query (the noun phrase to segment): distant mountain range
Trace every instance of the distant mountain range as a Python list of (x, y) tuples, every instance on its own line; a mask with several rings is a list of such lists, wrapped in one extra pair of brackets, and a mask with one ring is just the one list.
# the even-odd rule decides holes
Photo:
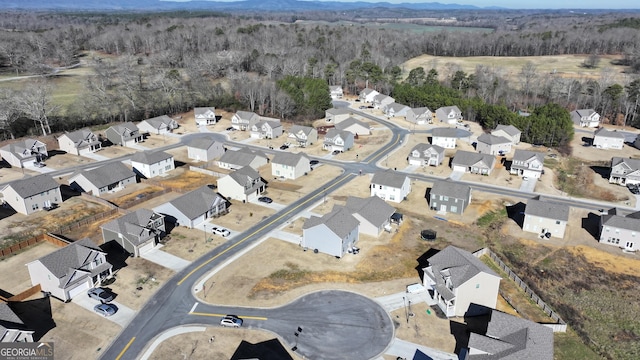
[[(195, 1), (125, 0), (0, 0), (0, 9), (25, 9), (78, 10), (114, 10), (129, 11), (152, 10), (204, 10), (227, 11), (255, 10), (260, 11), (308, 11), (312, 10), (333, 11), (340, 11), (371, 8), (402, 8), (420, 10), (448, 10), (463, 9), (470, 10), (483, 8), (469, 5), (451, 4), (445, 4), (436, 2), (426, 3), (394, 3), (382, 2), (378, 3), (362, 2), (314, 1), (284, 0), (252, 0), (227, 2), (209, 1)], [(487, 7), (486, 9), (498, 9), (495, 7)]]

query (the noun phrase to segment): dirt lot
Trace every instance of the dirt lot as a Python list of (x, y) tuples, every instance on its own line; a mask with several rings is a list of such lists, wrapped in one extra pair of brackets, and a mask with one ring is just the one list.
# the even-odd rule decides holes
[(318, 167), (310, 172), (306, 175), (295, 180), (285, 180), (275, 179), (271, 173), (271, 167), (269, 166), (260, 172), (263, 177), (268, 183), (267, 189), (264, 195), (272, 198), (275, 202), (283, 204), (289, 204), (319, 187), (342, 173), (342, 168), (320, 163)]
[(25, 265), (30, 262), (34, 261), (60, 248), (48, 242), (42, 242), (25, 250), (0, 259), (0, 274), (3, 274), (0, 289), (15, 295), (32, 287), (28, 270)]

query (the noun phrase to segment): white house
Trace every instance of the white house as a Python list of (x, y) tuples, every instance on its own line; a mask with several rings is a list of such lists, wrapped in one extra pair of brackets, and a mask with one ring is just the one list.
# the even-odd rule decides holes
[(343, 90), (341, 86), (329, 86), (330, 93), (331, 99), (335, 100), (340, 99), (343, 97)]
[(179, 127), (179, 124), (173, 119), (166, 115), (160, 116), (144, 120), (137, 124), (137, 126), (141, 133), (146, 134), (158, 134), (156, 135), (166, 134), (171, 132), (175, 129)]
[(115, 241), (126, 251), (136, 257), (141, 255), (151, 250), (157, 245), (158, 241), (166, 235), (165, 216), (147, 209), (141, 208), (106, 223), (101, 226), (102, 234), (104, 242)]
[(205, 185), (180, 196), (168, 202), (153, 208), (154, 212), (161, 214), (167, 217), (167, 221), (172, 221), (178, 226), (185, 226), (189, 228), (193, 228), (211, 218), (215, 218), (227, 213), (227, 201), (210, 187)]
[(460, 150), (458, 150), (451, 162), (451, 166), (454, 171), (476, 174), (486, 175), (490, 175), (496, 163), (496, 157), (493, 155), (483, 154)]
[(60, 189), (60, 185), (50, 176), (45, 174), (29, 177), (13, 181), (0, 187), (0, 192), (2, 195), (0, 202), (8, 204), (17, 212), (25, 215), (29, 215), (37, 211), (53, 207), (63, 201)]
[(511, 174), (521, 176), (523, 177), (540, 178), (543, 172), (544, 158), (544, 153), (525, 150), (516, 149), (511, 165), (510, 170), (509, 170)]
[(238, 111), (231, 117), (232, 127), (237, 130), (242, 130), (244, 131), (250, 129), (253, 124), (259, 121), (260, 116), (253, 112), (242, 111)]
[(93, 153), (102, 149), (101, 142), (98, 136), (89, 129), (82, 129), (61, 135), (58, 139), (59, 148), (67, 153), (77, 155), (83, 155)]
[(352, 248), (357, 242), (359, 238), (359, 221), (346, 209), (342, 207), (335, 207), (331, 212), (326, 214), (321, 217), (313, 216), (306, 220), (303, 226), (303, 235), (301, 245), (306, 249), (310, 249), (315, 252), (319, 252), (327, 254), (340, 258)]
[(279, 137), (283, 132), (283, 128), (281, 124), (279, 119), (267, 118), (261, 118), (259, 121), (251, 125), (250, 129), (252, 138), (263, 139), (273, 139)]
[(454, 149), (456, 146), (456, 142), (459, 137), (458, 129), (452, 128), (434, 128), (432, 131), (432, 138), (431, 142), (433, 145), (437, 145), (446, 149)]
[(375, 109), (383, 109), (387, 106), (395, 102), (395, 99), (387, 95), (381, 94), (379, 94), (373, 97), (373, 105)]
[(271, 161), (272, 175), (276, 177), (282, 177), (286, 179), (292, 179), (294, 180), (306, 174), (311, 171), (309, 157), (304, 153), (277, 152)]
[(625, 138), (626, 137), (616, 130), (610, 131), (604, 128), (600, 128), (594, 132), (593, 142), (592, 145), (599, 149), (623, 149)]
[(496, 155), (509, 153), (511, 151), (512, 141), (502, 136), (497, 136), (490, 134), (484, 133), (477, 137), (477, 142), (476, 149), (479, 153), (483, 154)]
[(551, 238), (549, 237), (563, 238), (569, 217), (570, 207), (563, 204), (547, 201), (542, 201), (538, 199), (528, 199), (524, 214), (523, 230), (529, 232), (538, 234), (542, 238)]
[(405, 117), (407, 121), (420, 125), (427, 124), (432, 124), (433, 114), (429, 108), (425, 107), (421, 107), (419, 108), (412, 108), (408, 110)]
[(611, 162), (609, 182), (621, 185), (634, 184), (640, 184), (640, 160), (638, 159), (617, 157), (613, 157)]
[(346, 131), (340, 131), (334, 128), (332, 128), (327, 131), (324, 138), (323, 147), (324, 150), (335, 151), (339, 151), (343, 152), (348, 150), (352, 148), (354, 144), (354, 136), (352, 132)]
[(243, 147), (237, 150), (228, 150), (222, 155), (218, 161), (218, 166), (225, 169), (238, 169), (247, 166), (257, 169), (262, 166), (268, 164), (268, 158), (266, 154), (260, 151), (250, 149), (250, 148)]
[(377, 196), (384, 200), (386, 200), (399, 203), (406, 198), (411, 191), (411, 183), (409, 177), (404, 174), (388, 169), (388, 170), (376, 172), (373, 176), (370, 183), (371, 196)]
[(260, 176), (258, 172), (249, 166), (245, 166), (217, 180), (218, 191), (228, 199), (235, 199), (243, 202), (248, 202), (259, 197), (266, 188), (266, 184)]
[(112, 193), (122, 190), (128, 186), (136, 183), (136, 174), (121, 162), (115, 162), (115, 163), (104, 165), (88, 170), (80, 170), (75, 172), (69, 177), (68, 182), (71, 188), (77, 191), (90, 193), (95, 196), (99, 197), (107, 193)]
[(405, 105), (393, 102), (393, 103), (386, 105), (383, 110), (388, 117), (402, 116), (406, 116), (408, 112), (411, 108)]
[(219, 158), (224, 154), (226, 150), (223, 143), (219, 142), (215, 140), (211, 137), (198, 137), (191, 140), (187, 145), (187, 154), (188, 158), (197, 161), (203, 161), (207, 162)]
[(359, 233), (376, 237), (378, 237), (383, 230), (390, 230), (391, 216), (395, 213), (395, 209), (380, 198), (376, 196), (372, 196), (368, 198), (362, 198), (351, 196), (349, 196), (346, 201), (345, 207), (359, 222)]
[(445, 154), (445, 150), (442, 146), (428, 144), (424, 143), (420, 143), (415, 146), (411, 151), (407, 159), (410, 165), (427, 166), (437, 166), (441, 165), (444, 159)]
[(217, 120), (214, 107), (194, 107), (194, 114), (195, 120), (197, 125), (212, 125), (217, 123)]
[(571, 112), (571, 118), (574, 124), (581, 127), (598, 127), (600, 124), (600, 115), (593, 109), (579, 109)]
[(15, 142), (4, 146), (0, 149), (0, 156), (10, 165), (18, 168), (33, 167), (35, 164), (45, 160), (48, 156), (46, 144), (38, 140), (32, 139), (25, 139), (27, 140)]
[(174, 156), (162, 151), (142, 151), (134, 154), (131, 158), (131, 164), (134, 170), (137, 174), (146, 178), (151, 178), (165, 175), (166, 173), (175, 169)]
[(462, 119), (462, 114), (460, 110), (457, 106), (447, 106), (445, 107), (441, 107), (436, 110), (436, 116), (437, 120), (441, 122), (445, 122), (449, 124), (455, 124)]
[(306, 147), (315, 143), (318, 141), (318, 133), (316, 129), (312, 127), (307, 126), (293, 125), (289, 131), (288, 138), (296, 143), (301, 147)]
[(521, 135), (521, 131), (513, 125), (503, 125), (501, 124), (496, 126), (496, 128), (490, 133), (495, 136), (500, 136), (509, 139), (512, 143), (512, 144), (516, 145), (520, 143)]
[(371, 135), (371, 129), (369, 125), (353, 117), (349, 117), (343, 121), (336, 123), (335, 128), (339, 131), (348, 131), (358, 136), (363, 135)]
[(369, 103), (373, 102), (375, 96), (376, 96), (380, 93), (375, 90), (369, 88), (365, 88), (360, 92), (359, 96), (359, 100), (363, 101), (364, 102), (369, 102)]

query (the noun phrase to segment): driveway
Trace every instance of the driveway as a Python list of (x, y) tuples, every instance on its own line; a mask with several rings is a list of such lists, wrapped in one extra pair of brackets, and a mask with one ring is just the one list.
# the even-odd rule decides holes
[(96, 153), (87, 153), (82, 155), (82, 156), (88, 158), (98, 161), (108, 160), (109, 158), (98, 154)]
[(456, 181), (457, 181), (461, 180), (462, 176), (466, 173), (462, 171), (452, 171), (449, 177), (449, 179)]
[(525, 180), (523, 178), (523, 181), (519, 189), (521, 191), (523, 191), (533, 193), (535, 189), (538, 179), (529, 177)]
[(250, 203), (256, 204), (262, 206), (273, 209), (277, 211), (279, 211), (285, 208), (287, 206), (286, 205), (274, 202), (270, 203), (267, 203), (259, 201), (258, 200), (257, 198), (250, 200)]
[(153, 249), (142, 254), (141, 257), (145, 259), (160, 265), (167, 268), (171, 269), (176, 272), (180, 271), (190, 264), (190, 261), (185, 260), (174, 255), (168, 253), (161, 250), (162, 245), (158, 245)]
[[(135, 311), (116, 301), (111, 302), (111, 304), (115, 305), (118, 309), (114, 315), (104, 318), (109, 320), (123, 327), (126, 327), (134, 317), (136, 313)], [(85, 292), (76, 296), (72, 301), (74, 303), (86, 309), (91, 312), (90, 316), (94, 316), (97, 322), (99, 318), (103, 318), (103, 316), (96, 313), (93, 309), (95, 305), (100, 303), (96, 300), (92, 299), (87, 296)]]

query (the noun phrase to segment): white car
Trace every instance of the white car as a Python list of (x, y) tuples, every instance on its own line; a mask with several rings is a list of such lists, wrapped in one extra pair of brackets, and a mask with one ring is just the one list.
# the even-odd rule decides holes
[(213, 227), (212, 232), (223, 237), (226, 237), (230, 235), (230, 231), (228, 229), (221, 227)]
[(226, 315), (225, 317), (221, 319), (220, 325), (226, 327), (235, 327), (237, 328), (243, 325), (243, 320), (237, 316), (235, 315)]

